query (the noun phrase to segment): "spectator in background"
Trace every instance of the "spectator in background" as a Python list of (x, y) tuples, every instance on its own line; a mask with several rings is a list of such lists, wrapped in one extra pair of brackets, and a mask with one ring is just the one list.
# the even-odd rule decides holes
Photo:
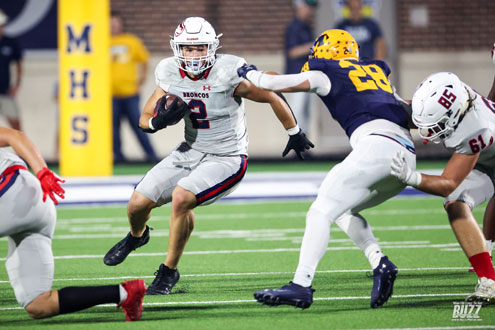
[(386, 44), (379, 25), (375, 20), (369, 17), (368, 18), (363, 16), (362, 11), (363, 7), (362, 0), (346, 0), (349, 11), (349, 17), (339, 22), (335, 28), (348, 31), (355, 39), (360, 46), (359, 51), (360, 58), (365, 60), (370, 59), (385, 60), (386, 54)]
[(147, 161), (152, 162), (158, 162), (157, 157), (147, 135), (138, 128), (139, 119), (141, 114), (139, 107), (139, 90), (145, 80), (148, 64), (149, 53), (140, 39), (136, 36), (128, 33), (124, 33), (124, 24), (123, 19), (119, 13), (112, 12), (110, 21), (111, 25), (111, 63), (113, 107), (113, 144), (114, 162), (121, 162), (126, 161), (121, 149), (120, 125), (123, 117), (127, 118), (131, 127), (139, 141), (146, 154)]
[[(5, 116), (10, 126), (15, 129), (20, 130), (20, 119), (19, 110), (15, 100), (18, 91), (20, 86), (22, 73), (22, 51), (16, 40), (15, 40), (4, 35), (4, 28), (8, 20), (7, 15), (0, 9), (0, 114)], [(12, 62), (15, 66), (15, 83), (11, 85), (11, 77), (10, 72)]]
[[(294, 18), (285, 30), (285, 73), (290, 74), (299, 73), (307, 59), (314, 41), (314, 36), (312, 26), (317, 4), (317, 0), (293, 0), (295, 12)], [(286, 96), (290, 105), (298, 122), (299, 127), (304, 131), (308, 132), (310, 124), (310, 93), (292, 93)]]

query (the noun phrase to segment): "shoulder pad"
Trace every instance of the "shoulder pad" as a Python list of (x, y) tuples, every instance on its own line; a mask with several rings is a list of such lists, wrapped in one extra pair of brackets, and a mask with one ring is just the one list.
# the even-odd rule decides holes
[(244, 78), (237, 76), (237, 69), (246, 63), (245, 59), (237, 56), (226, 54), (218, 54), (217, 59), (208, 77), (208, 81), (214, 80), (214, 85), (232, 85), (237, 86)]
[(176, 66), (174, 57), (170, 57), (164, 59), (159, 62), (155, 69), (155, 79), (156, 85), (160, 86), (163, 90), (167, 91), (169, 86), (175, 82), (179, 82), (182, 79), (179, 72), (179, 68)]

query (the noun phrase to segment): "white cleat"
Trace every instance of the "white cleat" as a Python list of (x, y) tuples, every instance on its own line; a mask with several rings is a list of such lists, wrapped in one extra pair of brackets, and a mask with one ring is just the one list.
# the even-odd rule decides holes
[(468, 296), (466, 299), (467, 302), (478, 302), (484, 305), (495, 304), (495, 281), (482, 276), (479, 280), (474, 293)]

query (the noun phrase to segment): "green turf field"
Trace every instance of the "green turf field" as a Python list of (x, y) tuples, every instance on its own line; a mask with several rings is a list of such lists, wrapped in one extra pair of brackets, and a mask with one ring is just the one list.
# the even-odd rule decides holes
[[(255, 290), (281, 286), (291, 280), (298, 261), (298, 252), (304, 229), (305, 212), (310, 205), (310, 201), (236, 204), (223, 203), (198, 208), (196, 226), (179, 267), (181, 279), (170, 296), (145, 296), (142, 320), (131, 324), (123, 322), (125, 316), (113, 306), (100, 306), (76, 313), (39, 321), (29, 319), (24, 311), (18, 307), (4, 267), (0, 267), (0, 328), (19, 329), (112, 329), (132, 328), (137, 329), (356, 329), (441, 327), (441, 329), (495, 328), (495, 306), (483, 307), (479, 313), (482, 321), (452, 321), (453, 302), (462, 302), (466, 295), (474, 291), (477, 276), (467, 272), (468, 262), (450, 229), (439, 198), (420, 199), (395, 199), (363, 213), (372, 225), (385, 253), (399, 266), (399, 275), (395, 285), (394, 296), (384, 307), (373, 310), (369, 308), (369, 296), (373, 281), (365, 276), (369, 268), (369, 263), (343, 232), (333, 227), (328, 251), (320, 263), (313, 285), (316, 290), (313, 305), (308, 309), (302, 310), (287, 306), (272, 307), (262, 306), (254, 301), (252, 295)], [(154, 227), (149, 244), (137, 250), (120, 266), (110, 267), (103, 265), (102, 257), (112, 245), (128, 232), (125, 207), (87, 208), (58, 208), (58, 223), (53, 244), (55, 258), (55, 275), (54, 288), (77, 285), (93, 285), (118, 283), (126, 279), (140, 277), (150, 284), (154, 272), (163, 260), (167, 245), (169, 206), (156, 210), (149, 224)], [(0, 256), (5, 257), (8, 243), (3, 238), (0, 243)], [(483, 208), (479, 207), (475, 215), (481, 220)]]

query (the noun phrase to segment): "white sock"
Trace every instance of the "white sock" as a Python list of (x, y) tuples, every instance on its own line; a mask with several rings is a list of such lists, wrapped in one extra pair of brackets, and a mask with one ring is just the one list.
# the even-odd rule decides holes
[(488, 252), (491, 257), (492, 255), (492, 251), (495, 244), (495, 242), (492, 240), (486, 240), (486, 241), (488, 248)]
[(385, 256), (384, 255), (381, 250), (380, 246), (377, 244), (371, 244), (365, 249), (367, 250), (363, 251), (365, 255), (368, 259), (373, 270), (377, 268), (379, 266), (381, 258)]
[(311, 207), (306, 216), (306, 226), (300, 252), (299, 263), (294, 276), (293, 282), (299, 285), (306, 287), (312, 286), (311, 285), (318, 263), (325, 253), (327, 248), (330, 237), (330, 221), (326, 215)]
[(123, 288), (122, 284), (119, 284), (120, 301), (119, 304), (124, 302), (127, 298), (128, 294), (124, 287)]
[(363, 252), (371, 265), (372, 269), (378, 267), (380, 260), (384, 255), (373, 234), (370, 226), (364, 218), (358, 214), (354, 215), (350, 214), (345, 214), (335, 221), (337, 224)]

